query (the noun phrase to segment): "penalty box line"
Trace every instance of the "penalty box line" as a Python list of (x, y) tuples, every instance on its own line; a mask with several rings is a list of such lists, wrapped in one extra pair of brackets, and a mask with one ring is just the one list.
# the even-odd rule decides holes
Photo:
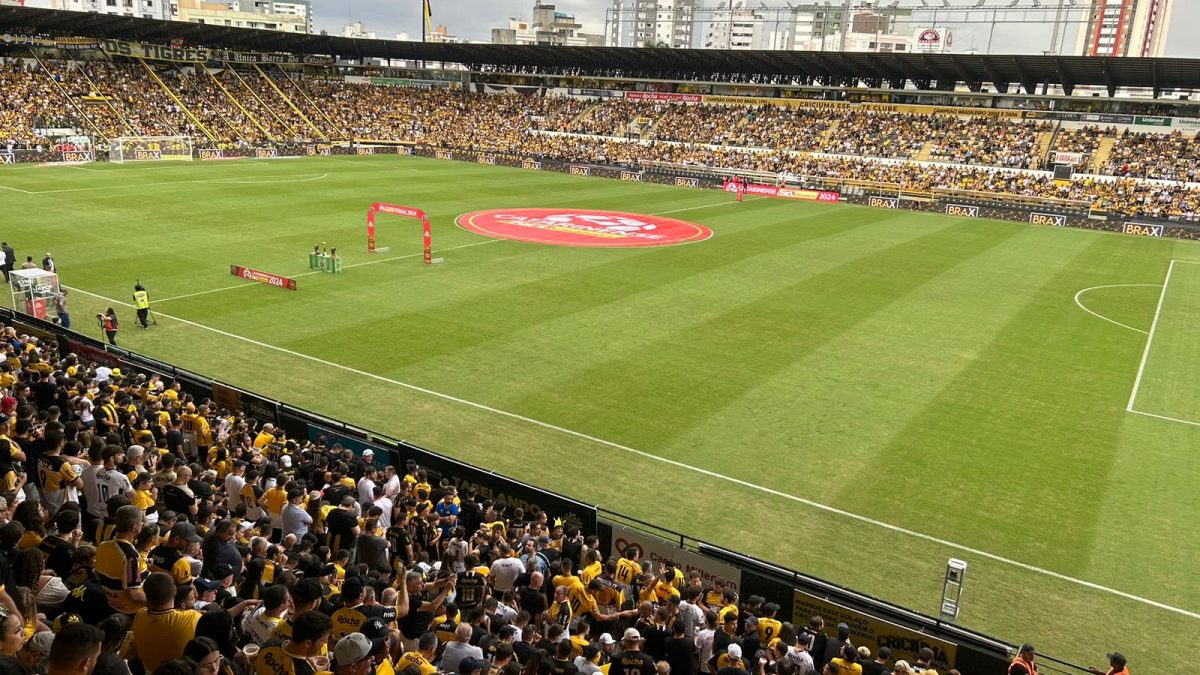
[[(1020, 569), (1194, 619), (1200, 619), (1199, 613), (1044, 568), (896, 525), (707, 469), (657, 455), (625, 445), (530, 417), (349, 366), (226, 331), (190, 320), (157, 312), (158, 316), (256, 346), (303, 359), (432, 397), (535, 426), (652, 461), (668, 465), (799, 504), (834, 515)], [(133, 309), (132, 304), (77, 288), (69, 287), (77, 292)]]
[(1200, 265), (1200, 260), (1178, 259), (1172, 259), (1167, 270), (1151, 327), (1148, 334), (1142, 357), (1127, 406), (1126, 412), (1165, 421), (1200, 427), (1200, 421), (1190, 420), (1138, 410), (1135, 407), (1136, 400), (1158, 325), (1171, 277), (1176, 263)]

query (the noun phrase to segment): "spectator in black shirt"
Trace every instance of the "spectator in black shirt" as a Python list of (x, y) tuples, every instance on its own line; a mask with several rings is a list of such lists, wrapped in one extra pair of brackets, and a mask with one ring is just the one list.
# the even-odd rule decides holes
[(330, 549), (335, 554), (342, 550), (354, 552), (356, 548), (356, 539), (360, 532), (358, 521), (354, 514), (355, 499), (350, 495), (344, 495), (338, 502), (338, 508), (331, 510), (326, 517), (326, 526)]
[(672, 636), (666, 639), (664, 647), (665, 651), (665, 660), (670, 666), (671, 675), (694, 675), (695, 669), (694, 663), (695, 641), (685, 638), (685, 623), (681, 620), (676, 620), (673, 627)]
[(69, 577), (73, 565), (71, 554), (75, 546), (79, 544), (83, 533), (80, 527), (80, 514), (77, 510), (63, 507), (55, 517), (57, 532), (42, 540), (38, 547), (46, 556), (46, 567), (52, 570), (61, 578), (65, 580)]
[(887, 664), (891, 657), (891, 652), (890, 647), (884, 646), (879, 649), (876, 659), (871, 661), (865, 660), (860, 661), (863, 671), (863, 675), (888, 675), (893, 671)]
[(827, 641), (819, 667), (823, 667), (825, 663), (827, 663), (834, 658), (841, 657), (846, 646), (849, 645), (850, 630), (848, 624), (844, 623), (839, 623), (837, 627), (837, 635), (836, 639), (831, 639)]

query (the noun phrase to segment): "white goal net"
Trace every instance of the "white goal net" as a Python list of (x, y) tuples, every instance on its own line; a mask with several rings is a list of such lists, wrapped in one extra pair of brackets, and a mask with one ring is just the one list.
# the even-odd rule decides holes
[(109, 148), (109, 160), (114, 163), (121, 163), (137, 161), (192, 161), (193, 141), (187, 136), (165, 136), (163, 137), (124, 137), (111, 140)]

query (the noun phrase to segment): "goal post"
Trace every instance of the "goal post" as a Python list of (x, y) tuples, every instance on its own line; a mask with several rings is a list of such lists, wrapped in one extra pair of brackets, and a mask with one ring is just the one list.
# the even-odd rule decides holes
[(377, 247), (376, 229), (375, 220), (377, 214), (388, 214), (417, 219), (421, 222), (423, 233), (423, 256), (425, 264), (432, 264), (431, 233), (429, 219), (424, 211), (413, 207), (382, 203), (376, 202), (369, 207), (367, 217), (368, 253), (383, 252), (391, 247)]
[(193, 157), (193, 140), (186, 136), (142, 136), (140, 137), (122, 137), (111, 140), (109, 147), (109, 161), (119, 164), (137, 161), (191, 161)]

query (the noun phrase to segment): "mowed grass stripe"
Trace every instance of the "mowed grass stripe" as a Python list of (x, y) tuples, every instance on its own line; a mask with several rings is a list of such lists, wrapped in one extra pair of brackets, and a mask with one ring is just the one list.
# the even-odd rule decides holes
[[(933, 484), (960, 480), (959, 476), (941, 471), (939, 462), (918, 467), (892, 466), (885, 472), (863, 470), (960, 372), (986, 354), (995, 336), (1072, 254), (1088, 245), (1084, 240), (1047, 247), (1041, 235), (1019, 225), (996, 225), (1016, 233), (996, 246), (973, 256), (954, 256), (954, 265), (823, 344), (710, 417), (674, 444), (668, 456), (684, 458), (690, 449), (707, 442), (719, 446), (772, 447), (773, 453), (747, 453), (736, 462), (742, 471), (762, 475), (762, 484), (782, 490), (791, 488), (820, 501), (860, 509), (866, 515), (886, 520), (907, 512), (902, 506), (912, 497), (908, 492), (866, 491), (888, 502), (880, 508), (868, 508), (875, 500), (863, 500), (857, 494), (865, 485), (898, 476)], [(1011, 551), (1021, 537), (984, 541), (977, 530), (967, 530), (964, 542)], [(976, 499), (965, 512), (987, 511), (987, 501)], [(924, 514), (908, 526), (932, 527), (931, 518)], [(936, 528), (943, 535), (964, 530)], [(830, 291), (830, 301), (838, 302), (838, 292)], [(1004, 538), (1008, 531), (989, 533)]]
[[(947, 227), (846, 262), (809, 278), (781, 279), (766, 292), (743, 303), (736, 302), (717, 315), (685, 327), (634, 353), (597, 361), (585, 371), (572, 373), (554, 383), (544, 383), (515, 409), (538, 410), (555, 400), (579, 400), (564, 426), (579, 429), (602, 410), (604, 418), (622, 428), (639, 427), (639, 433), (654, 448), (665, 446), (748, 390), (810, 352), (831, 341), (884, 306), (946, 269), (960, 256), (969, 257), (997, 245), (1017, 231), (1009, 228), (986, 230), (967, 223), (950, 223)], [(649, 421), (644, 417), (643, 399), (671, 401), (671, 414)], [(638, 382), (640, 394), (636, 399), (613, 397), (630, 382)], [(647, 355), (655, 355), (660, 364), (657, 377), (645, 377)], [(731, 461), (710, 462), (697, 463), (725, 473), (732, 465)], [(895, 271), (883, 280), (877, 274), (882, 268)], [(727, 292), (737, 297), (738, 288), (732, 285)]]

